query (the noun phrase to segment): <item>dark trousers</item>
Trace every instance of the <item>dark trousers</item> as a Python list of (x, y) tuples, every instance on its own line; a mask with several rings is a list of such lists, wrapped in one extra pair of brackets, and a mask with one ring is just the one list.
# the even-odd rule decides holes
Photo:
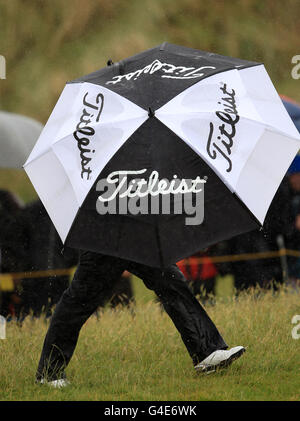
[(164, 270), (154, 268), (117, 258), (89, 252), (81, 252), (78, 268), (69, 287), (63, 294), (55, 309), (45, 338), (36, 378), (45, 377), (51, 380), (60, 377), (71, 358), (75, 349), (81, 327), (92, 314), (110, 298), (111, 286), (119, 280), (125, 269), (143, 280), (146, 287), (155, 292), (180, 334), (184, 344), (195, 365), (217, 349), (226, 349), (227, 345), (211, 320), (191, 291), (183, 275), (176, 265), (172, 265)]

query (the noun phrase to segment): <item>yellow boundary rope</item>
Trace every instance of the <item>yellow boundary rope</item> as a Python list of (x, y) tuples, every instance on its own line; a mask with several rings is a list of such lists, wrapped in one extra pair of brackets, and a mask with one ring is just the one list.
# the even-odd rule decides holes
[[(275, 258), (285, 256), (300, 257), (300, 251), (284, 249), (277, 251), (271, 251), (256, 253), (244, 253), (232, 255), (214, 256), (206, 256), (197, 258), (193, 258), (193, 262), (202, 263), (207, 263), (208, 260), (215, 263), (230, 262), (239, 261), (254, 260), (268, 258)], [(184, 262), (188, 263), (189, 258), (181, 260)]]
[[(300, 251), (286, 249), (282, 249), (277, 251), (271, 251), (255, 253), (246, 253), (230, 255), (214, 256), (192, 257), (192, 264), (198, 263), (198, 264), (210, 262), (216, 263), (231, 262), (253, 260), (271, 258), (276, 258), (284, 256), (300, 257)], [(15, 280), (39, 278), (55, 276), (70, 276), (76, 268), (72, 266), (72, 268), (28, 272), (6, 273), (0, 274), (0, 290), (10, 290), (14, 289), (13, 281)], [(189, 258), (180, 261), (185, 264), (190, 264)], [(11, 286), (5, 289), (4, 285)]]

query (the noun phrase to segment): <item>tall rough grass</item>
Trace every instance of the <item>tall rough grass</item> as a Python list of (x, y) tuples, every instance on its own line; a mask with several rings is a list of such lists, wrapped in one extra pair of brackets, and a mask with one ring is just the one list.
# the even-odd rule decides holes
[(232, 298), (218, 299), (215, 306), (208, 306), (206, 309), (230, 346), (242, 344), (247, 347), (247, 352), (227, 369), (211, 375), (196, 375), (194, 371), (189, 357), (176, 330), (167, 316), (153, 300), (146, 303), (138, 300), (134, 318), (129, 311), (105, 309), (98, 318), (93, 315), (83, 326), (75, 353), (67, 369), (71, 385), (63, 390), (54, 390), (48, 387), (34, 384), (34, 376), (47, 325), (42, 319), (33, 321), (28, 318), (20, 328), (14, 321), (7, 325), (7, 339), (0, 341), (0, 400), (61, 401), (67, 400), (96, 401), (146, 401), (159, 400), (174, 401), (178, 400), (193, 401), (203, 400), (236, 401), (294, 401), (300, 399), (300, 340), (292, 339), (292, 317), (296, 314), (300, 314), (299, 293), (282, 290), (275, 294), (256, 290), (242, 296), (237, 300)]

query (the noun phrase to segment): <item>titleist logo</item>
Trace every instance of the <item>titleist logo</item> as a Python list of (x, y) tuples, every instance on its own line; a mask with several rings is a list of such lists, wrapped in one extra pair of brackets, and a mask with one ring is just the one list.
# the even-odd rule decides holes
[(190, 67), (180, 66), (176, 66), (172, 64), (168, 63), (163, 63), (159, 60), (155, 60), (150, 64), (141, 69), (122, 75), (118, 75), (113, 77), (110, 81), (106, 82), (106, 84), (116, 84), (124, 80), (136, 80), (142, 75), (151, 75), (155, 73), (160, 72), (161, 78), (178, 79), (188, 79), (199, 78), (205, 75), (207, 69), (217, 69), (213, 66)]
[(96, 97), (96, 104), (93, 104), (87, 101), (88, 92), (86, 92), (83, 98), (83, 105), (84, 107), (79, 121), (73, 134), (74, 137), (77, 142), (77, 145), (80, 152), (81, 166), (81, 178), (84, 179), (84, 175), (86, 176), (86, 180), (90, 180), (90, 175), (92, 171), (89, 164), (92, 159), (92, 154), (94, 154), (95, 150), (89, 147), (91, 138), (95, 133), (95, 129), (91, 125), (92, 121), (98, 122), (103, 109), (104, 101), (104, 97), (100, 92)]
[(148, 169), (141, 169), (139, 170), (121, 170), (112, 172), (105, 179), (101, 179), (97, 182), (96, 191), (103, 192), (98, 197), (96, 204), (96, 210), (101, 215), (109, 214), (154, 215), (161, 213), (167, 215), (178, 215), (182, 214), (186, 215), (185, 221), (186, 225), (198, 225), (203, 222), (204, 214), (204, 186), (207, 181), (207, 177), (200, 178), (198, 175), (195, 179), (179, 179), (175, 173), (171, 181), (165, 178), (160, 179), (158, 171), (153, 170), (147, 179), (141, 177), (146, 173)]
[[(162, 194), (166, 195), (169, 194), (177, 195), (175, 194), (198, 193), (202, 191), (202, 184), (206, 183), (206, 179), (202, 179), (198, 176), (192, 180), (183, 179), (179, 180), (175, 174), (173, 180), (169, 181), (165, 179), (159, 179), (159, 173), (155, 170), (151, 171), (148, 182), (145, 178), (131, 180), (131, 181), (127, 187), (128, 175), (140, 175), (145, 173), (148, 169), (143, 169), (141, 170), (114, 171), (108, 175), (105, 181), (108, 184), (114, 185), (116, 186), (111, 195), (104, 198), (101, 194), (98, 199), (103, 202), (110, 201), (116, 198), (119, 193), (121, 198), (128, 197), (144, 197), (148, 195), (155, 196)], [(200, 184), (200, 188), (196, 188), (198, 184)], [(126, 185), (125, 189), (122, 188)], [(108, 191), (106, 191), (107, 196)]]
[(219, 100), (218, 104), (223, 106), (223, 109), (216, 112), (217, 117), (224, 123), (218, 126), (219, 134), (213, 142), (213, 136), (215, 128), (212, 122), (210, 122), (210, 126), (206, 149), (210, 158), (216, 159), (219, 153), (226, 161), (228, 165), (226, 171), (231, 173), (232, 167), (232, 161), (230, 158), (234, 138), (236, 134), (236, 125), (240, 118), (237, 111), (235, 96), (235, 91), (233, 88), (228, 92), (226, 83), (222, 83), (220, 90), (226, 95), (220, 99), (224, 102), (222, 104)]

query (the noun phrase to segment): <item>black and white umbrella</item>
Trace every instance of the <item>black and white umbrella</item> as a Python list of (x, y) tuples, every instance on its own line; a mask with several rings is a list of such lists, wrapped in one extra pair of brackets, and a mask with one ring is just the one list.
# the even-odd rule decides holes
[(300, 137), (270, 79), (263, 64), (227, 57), (165, 43), (159, 46), (80, 78), (67, 83), (43, 131), (24, 167), (65, 245), (112, 255), (154, 266), (164, 267), (220, 241), (261, 226), (274, 195), (300, 146)]

